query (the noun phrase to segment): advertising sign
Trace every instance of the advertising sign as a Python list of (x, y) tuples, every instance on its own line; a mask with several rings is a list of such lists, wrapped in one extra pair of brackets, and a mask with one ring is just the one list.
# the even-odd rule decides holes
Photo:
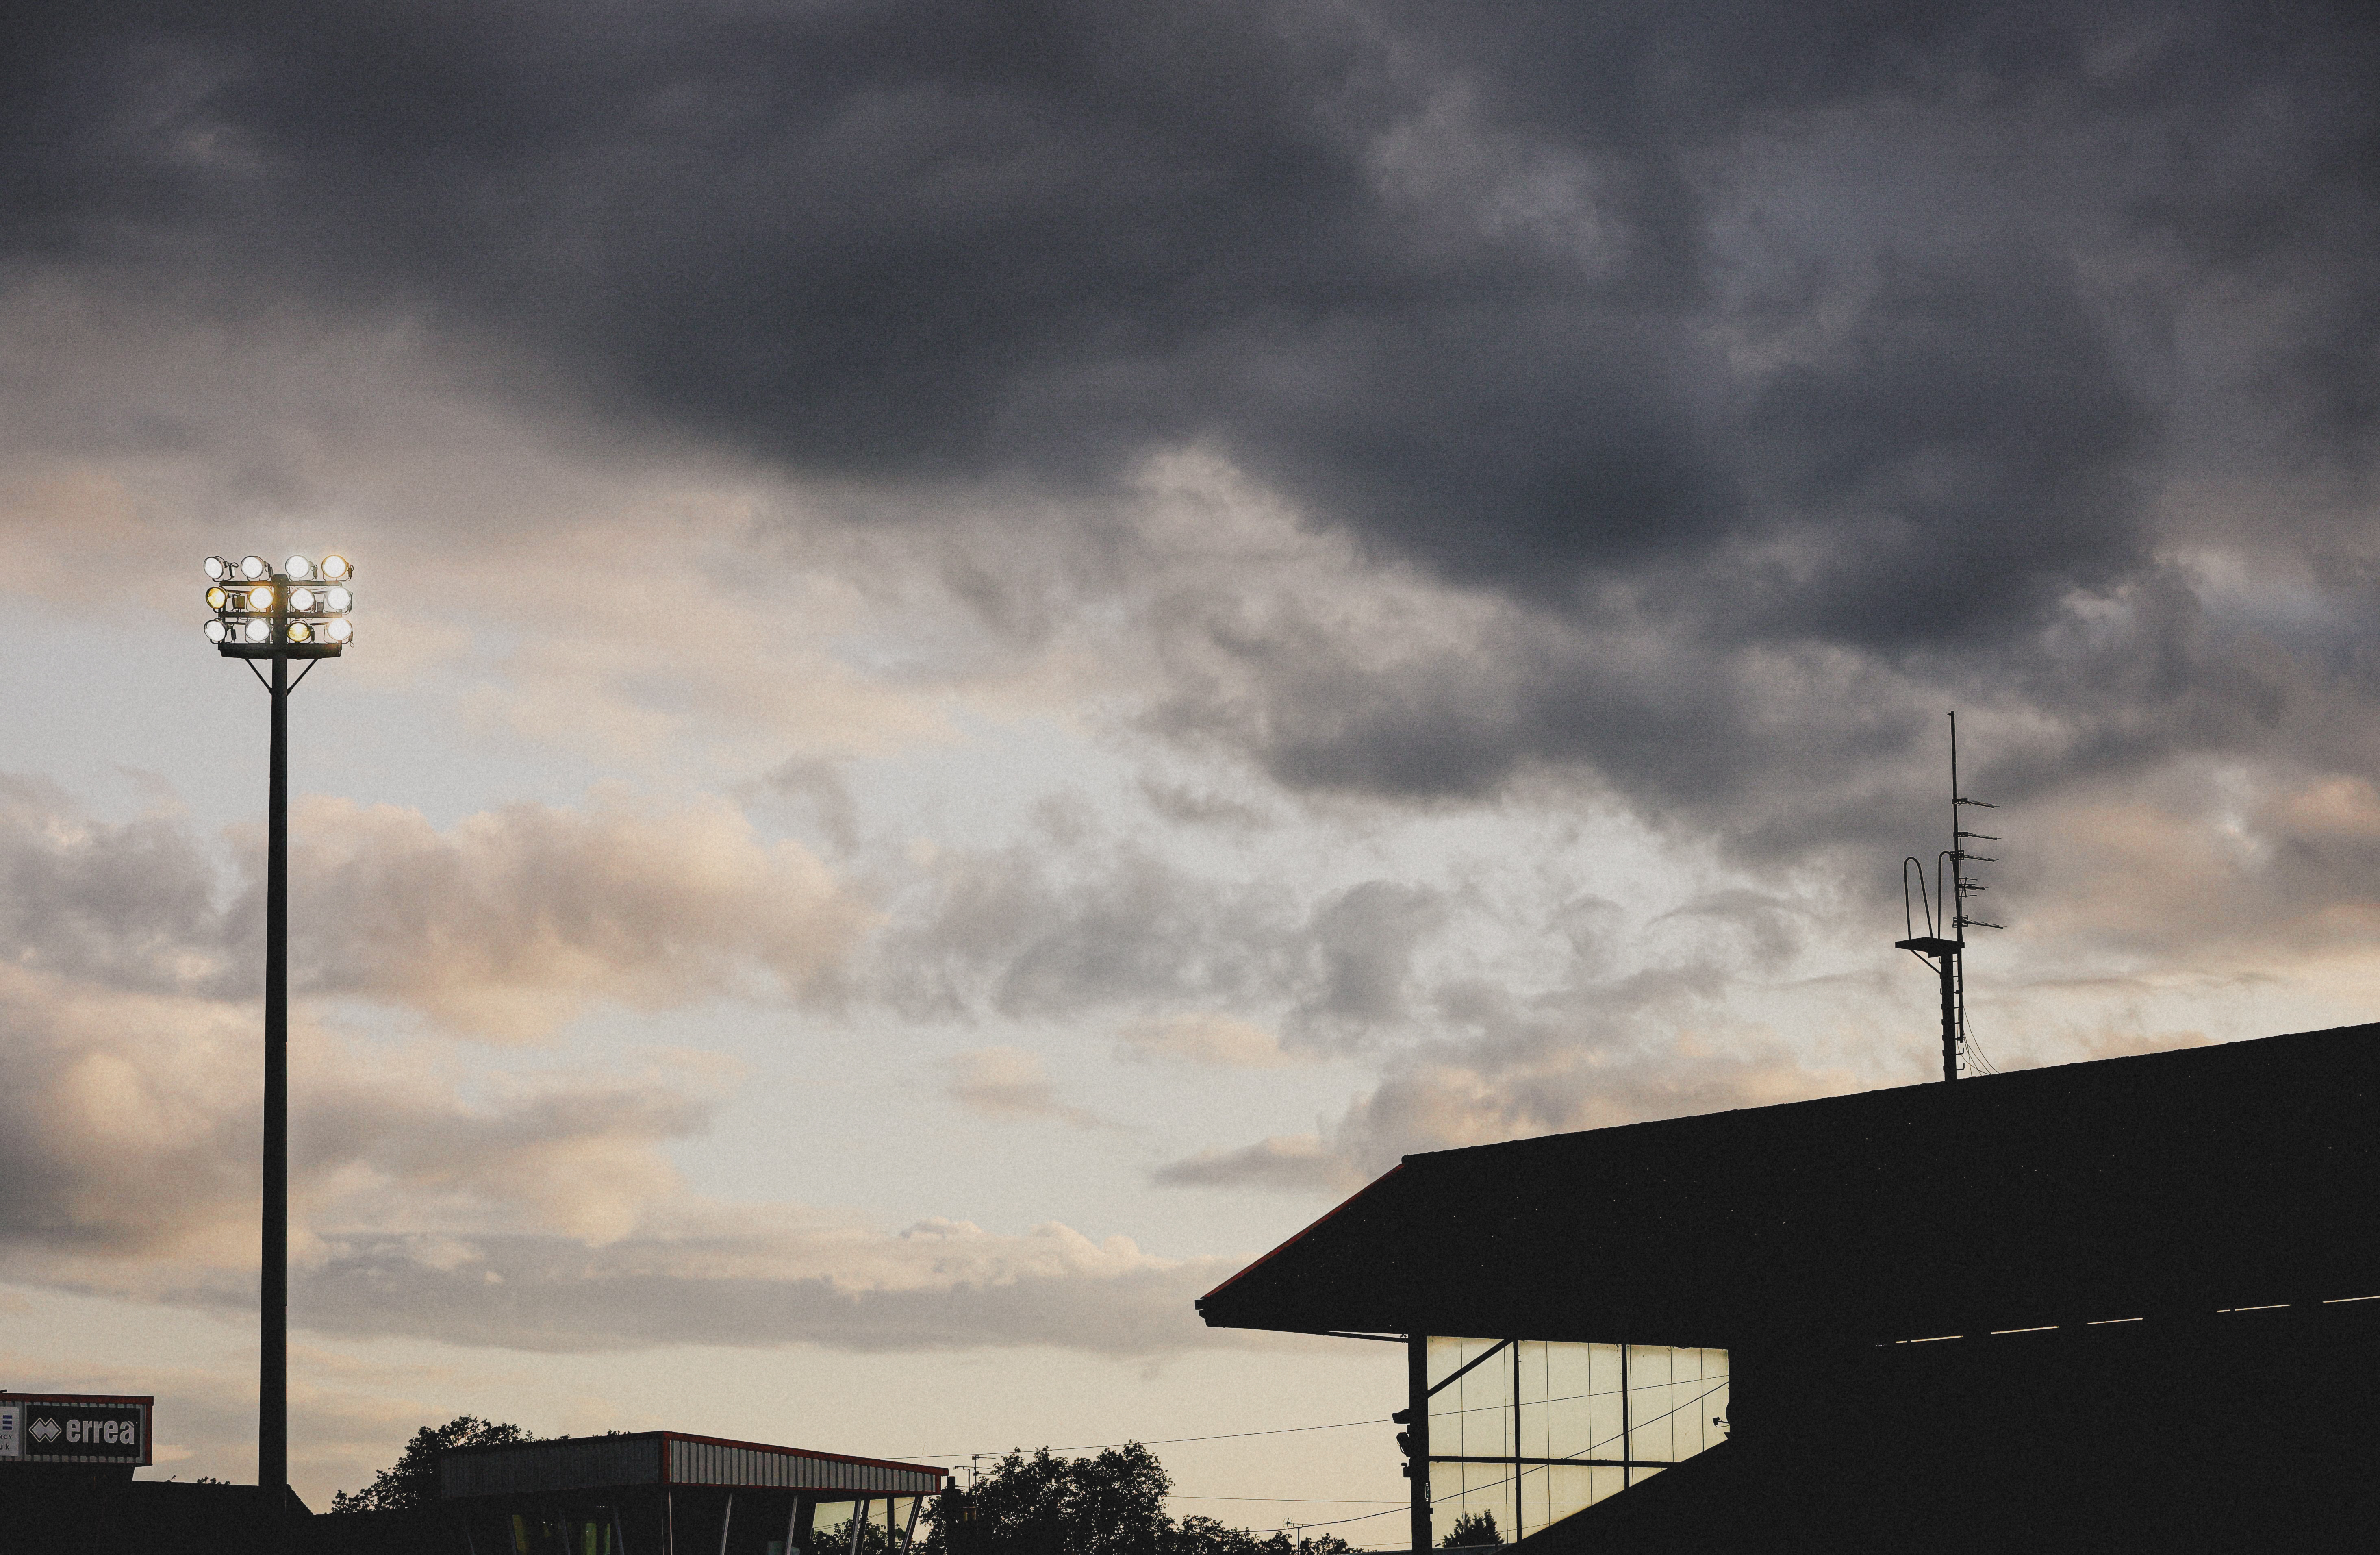
[(67, 1397), (17, 1394), (0, 1398), (0, 1461), (144, 1464), (150, 1462), (149, 1399), (126, 1397)]

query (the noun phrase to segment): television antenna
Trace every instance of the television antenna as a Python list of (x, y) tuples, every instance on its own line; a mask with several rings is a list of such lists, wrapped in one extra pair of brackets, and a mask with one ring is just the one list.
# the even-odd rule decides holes
[[(1960, 789), (1955, 711), (1949, 713), (1950, 751), (1951, 845), (1936, 856), (1932, 892), (1928, 893), (1925, 866), (1915, 855), (1905, 857), (1902, 868), (1905, 932), (1910, 936), (1895, 944), (1930, 965), (1939, 980), (1943, 1075), (1945, 1082), (1957, 1079), (1969, 1051), (1963, 975), (1964, 933), (1969, 928), (1999, 929), (2003, 926), (1975, 918), (1967, 913), (1968, 897), (1988, 889), (1967, 873), (1969, 864), (1990, 864), (1997, 860), (1966, 850), (1969, 841), (1998, 841), (1997, 837), (1966, 829), (1965, 808), (1994, 808), (1993, 805), (1963, 796)], [(1928, 927), (1925, 935), (1916, 935), (1913, 924), (1921, 907)], [(1915, 891), (1913, 905), (1911, 891), (1913, 868)]]

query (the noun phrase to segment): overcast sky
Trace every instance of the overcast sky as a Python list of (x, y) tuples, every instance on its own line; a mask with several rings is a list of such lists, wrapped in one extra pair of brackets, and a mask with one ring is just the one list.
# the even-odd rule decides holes
[[(1999, 806), (1970, 995), (1981, 1053), (2002, 1069), (2363, 1020), (2380, 966), (2380, 587), (2372, 488), (2380, 400), (2380, 55), (2368, 6), (2299, 5), (1052, 3), (79, 4), (16, 14), (0, 64), (0, 520), (11, 654), (0, 711), (0, 1385), (158, 1392), (164, 1474), (250, 1476), (265, 697), (200, 638), (203, 555), (342, 549), (358, 563), (357, 645), (295, 698), (296, 1478), (311, 1500), (362, 1482), (415, 1427), (467, 1409), (548, 1431), (661, 1427), (869, 1453), (956, 1453), (1376, 1419), (1402, 1401), (1394, 1350), (1207, 1332), (1189, 1301), (1405, 1152), (1925, 1080), (1936, 1065), (1928, 974), (1902, 953), (1897, 864), (1947, 845), (1947, 710), (1958, 708), (1967, 790)], [(1187, 1494), (1394, 1500), (1388, 1427), (1161, 1450)], [(1370, 1507), (1208, 1499), (1180, 1507), (1260, 1527)]]

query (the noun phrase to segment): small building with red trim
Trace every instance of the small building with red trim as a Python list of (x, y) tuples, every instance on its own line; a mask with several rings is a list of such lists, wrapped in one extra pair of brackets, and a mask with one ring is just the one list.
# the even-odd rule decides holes
[(940, 1467), (662, 1430), (457, 1449), (440, 1458), (442, 1513), (459, 1555), (906, 1555), (923, 1502), (944, 1488), (949, 1471)]

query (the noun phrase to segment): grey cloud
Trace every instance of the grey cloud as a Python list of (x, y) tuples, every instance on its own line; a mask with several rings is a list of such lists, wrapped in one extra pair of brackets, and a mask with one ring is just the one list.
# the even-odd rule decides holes
[[(166, 1281), (252, 1259), (258, 1145), (254, 1101), (256, 1027), (252, 1011), (209, 1001), (97, 990), (12, 967), (0, 976), (0, 1039), (13, 1079), (0, 1101), (0, 1169), (13, 1186), (0, 1205), (0, 1258), (51, 1280)], [(524, 1221), (594, 1237), (616, 1231), (675, 1179), (656, 1147), (705, 1126), (710, 1109), (699, 1098), (654, 1081), (589, 1075), (521, 1077), (468, 1104), (431, 1075), (337, 1047), (301, 1029), (293, 1042), (292, 1189), (301, 1206), (335, 1195), (343, 1213), (415, 1212), (433, 1205), (463, 1224)]]
[(1244, 883), (1209, 878), (1094, 830), (1069, 842), (941, 856), (871, 947), (867, 982), (880, 996), (914, 1015), (1043, 1017), (1126, 1009), (1144, 1023), (1143, 1048), (1164, 1047), (1150, 1021), (1197, 1022), (1221, 1010), (1267, 1015), (1280, 1010), (1282, 1043), (1309, 1051), (1354, 1048), (1414, 1018), (1412, 967), (1426, 945), (1450, 920), (1441, 893), (1432, 887), (1374, 880), (1303, 903), (1276, 881)]
[[(718, 804), (664, 813), (601, 800), (585, 812), (525, 804), (474, 817), (442, 833), (416, 812), (309, 799), (294, 814), (292, 983), (300, 992), (356, 995), (425, 1012), (458, 1028), (493, 1037), (542, 1037), (601, 997), (653, 1006), (772, 985), (781, 991), (825, 995), (870, 919), (814, 856), (794, 844), (760, 844), (740, 815)], [(254, 996), (261, 949), (260, 847), (241, 846), (227, 862), (173, 816), (117, 823), (95, 821), (52, 784), (0, 774), (0, 863), (9, 888), (0, 921), (0, 946), (18, 966), (115, 990), (219, 999)]]
[(1372, 1030), (1408, 1017), (1414, 958), (1419, 944), (1446, 922), (1447, 909), (1438, 892), (1375, 880), (1354, 887), (1316, 906), (1303, 935), (1320, 975), (1320, 985), (1291, 1013), (1291, 1031), (1306, 1041), (1326, 1045), (1337, 1040), (1357, 1040)]
[(1345, 1189), (1361, 1182), (1344, 1157), (1327, 1149), (1318, 1136), (1276, 1136), (1236, 1149), (1207, 1151), (1166, 1164), (1151, 1173), (1152, 1182), (1165, 1186), (1243, 1188), (1252, 1187), (1297, 1191)]
[(1708, 893), (1656, 918), (1652, 922), (1703, 920), (1733, 929), (1764, 966), (1777, 967), (1788, 964), (1801, 948), (1811, 924), (1808, 908), (1774, 895), (1742, 888)]
[[(722, 1204), (686, 1195), (662, 1150), (708, 1127), (710, 1101), (666, 1076), (514, 1074), (469, 1098), (432, 1063), (341, 1047), (301, 1029), (293, 1061), (294, 1322), (312, 1332), (577, 1353), (693, 1342), (756, 1346), (814, 1342), (860, 1351), (1045, 1344), (1110, 1355), (1151, 1354), (1234, 1341), (1204, 1331), (1188, 1303), (1234, 1267), (1232, 1259), (1172, 1260), (1051, 1223), (1017, 1237), (989, 1234), (963, 1222), (927, 1221), (890, 1234), (832, 1215), (784, 1205)], [(229, 1311), (252, 1309), (255, 1202), (254, 1020), (204, 1001), (92, 990), (0, 965), (0, 1049), (12, 1078), (0, 1099), (0, 1276), (29, 1284)]]
[(851, 854), (858, 844), (857, 809), (848, 787), (836, 765), (823, 759), (796, 759), (785, 762), (767, 774), (763, 781), (766, 790), (805, 808), (830, 845), (839, 854)]
[(1818, 359), (1784, 368), (1766, 383), (1748, 417), (1779, 528), (1827, 537), (1748, 589), (1756, 611), (1742, 626), (1760, 638), (1797, 630), (1841, 642), (1885, 647), (1919, 641), (1948, 647), (2039, 620), (2067, 592), (2107, 587), (2145, 562), (2138, 476), (2151, 423), (2144, 402), (2122, 372), (2072, 275), (2042, 255), (1999, 253), (1945, 273), (1890, 260), (1855, 322)]
[(1281, 910), (1255, 893), (1196, 877), (1147, 851), (1098, 839), (1075, 849), (1037, 845), (941, 856), (873, 949), (885, 998), (912, 1014), (948, 1015), (990, 1011), (1012, 1016), (1235, 998), (1272, 985), (1273, 930), (1285, 926)]
[(235, 930), (219, 898), (228, 894), (214, 862), (176, 816), (162, 815), (127, 822), (103, 822), (86, 816), (66, 793), (45, 781), (0, 772), (0, 946), (18, 966), (152, 992), (247, 985), (252, 978), (232, 970), (225, 954)]
[[(48, 7), (19, 27), (0, 109), (11, 277), (74, 270), (237, 327), (295, 310), (416, 321), (565, 421), (712, 442), (821, 489), (868, 491), (838, 512), (945, 556), (1028, 508), (1062, 534), (1012, 567), (947, 565), (948, 581), (993, 630), (1038, 639), (1077, 605), (1027, 573), (1076, 550), (1081, 594), (1148, 586), (1166, 658), (1148, 728), (1233, 752), (1303, 794), (1471, 804), (1535, 786), (1621, 796), (1663, 825), (1721, 832), (1763, 861), (1925, 839), (1941, 708), (1992, 716), (2009, 795), (2285, 738), (2300, 763), (2350, 765), (2372, 710), (2369, 347), (2380, 312), (2372, 17), (2319, 5), (1775, 6), (1711, 2), (1664, 6), (1047, 6), (996, 21), (969, 6), (614, 6), (596, 27), (567, 7)], [(1211, 924), (1236, 916), (1292, 932), (1299, 910), (1116, 869), (1077, 911), (1013, 864), (944, 895), (911, 1009), (1046, 1011), (1107, 1000), (1224, 1005), (1307, 977)], [(1206, 450), (1283, 501), (1299, 533), (1346, 538), (1344, 565), (1271, 610), (1270, 556), (1198, 586), (1094, 574), (1182, 565), (1117, 539), (1136, 471), (1182, 449)], [(2180, 553), (2196, 546), (2305, 575), (2328, 625), (2295, 637), (2212, 620)], [(1352, 622), (1346, 598), (1411, 571), (1410, 617)], [(650, 990), (701, 956), (648, 942)], [(103, 449), (178, 435), (163, 425), (88, 432)]]
[(1232, 1258), (1172, 1262), (1095, 1244), (1055, 1225), (1021, 1238), (994, 1238), (963, 1228), (916, 1245), (941, 1272), (880, 1282), (862, 1273), (766, 1269), (767, 1236), (706, 1242), (664, 1235), (629, 1238), (595, 1247), (565, 1239), (509, 1236), (473, 1239), (464, 1260), (425, 1259), (407, 1238), (361, 1236), (338, 1239), (327, 1259), (308, 1270), (293, 1290), (293, 1318), (313, 1331), (363, 1337), (436, 1336), (445, 1342), (550, 1352), (590, 1352), (689, 1343), (765, 1347), (807, 1342), (864, 1352), (1043, 1345), (1108, 1355), (1147, 1355), (1232, 1342), (1198, 1324), (1190, 1301), (1237, 1267)]
[(602, 996), (656, 1008), (706, 994), (770, 985), (791, 994), (830, 986), (871, 917), (811, 853), (795, 844), (762, 844), (741, 814), (718, 802), (666, 813), (601, 800), (585, 812), (523, 804), (469, 819), (441, 834), (415, 812), (315, 800), (298, 813), (298, 874), (338, 911), (295, 915), (292, 954), (314, 990), (359, 993), (427, 1010), (460, 1028), (492, 1036), (542, 1036)]
[[(1969, 626), (1957, 612), (1870, 607), (1937, 592), (1941, 557), (2000, 536), (1998, 609), (2019, 623), (2069, 581), (2117, 575), (2137, 562), (2136, 512), (2119, 488), (2150, 411), (2094, 365), (2094, 319), (2060, 278), (2077, 262), (2183, 255), (2193, 276), (2325, 275), (2324, 314), (2348, 323), (2371, 313), (2368, 24), (2345, 12), (2222, 5), (2070, 11), (2011, 0), (1885, 18), (1852, 5), (1778, 13), (1717, 1), (1582, 15), (1555, 5), (1449, 16), (1406, 6), (1049, 6), (998, 19), (972, 6), (618, 6), (596, 28), (570, 8), (526, 4), (471, 13), (335, 7), (54, 7), (24, 30), (8, 100), (13, 249), (36, 262), (198, 265), (243, 288), (434, 314), (554, 361), (589, 401), (626, 419), (709, 432), (808, 471), (929, 481), (1014, 474), (1053, 488), (1099, 489), (1151, 448), (1207, 440), (1382, 547), (1521, 598), (1564, 605), (1584, 587), (1646, 565), (1703, 566), (1791, 520), (1835, 577), (1808, 596), (1768, 590), (1769, 631), (1860, 642), (1923, 643)], [(1760, 147), (1805, 141), (1851, 122), (1985, 216), (1963, 282), (1884, 288), (1896, 332), (1854, 352), (1856, 383), (1744, 367), (1723, 346), (1746, 258), (1712, 242)], [(2272, 389), (2333, 429), (2368, 428), (2368, 409), (2313, 334), (2271, 354)], [(1777, 241), (1749, 262), (1779, 280), (1834, 261)], [(1766, 309), (1812, 325), (1840, 298), (1767, 287)], [(1889, 209), (1830, 225), (1873, 229), (1863, 263), (1902, 245)], [(2300, 124), (2242, 131), (2275, 94), (2294, 94)], [(1861, 468), (1809, 468), (1803, 437)], [(1936, 479), (1976, 488), (1946, 504)]]
[(1206, 1151), (1160, 1167), (1154, 1179), (1167, 1185), (1260, 1187), (1304, 1192), (1342, 1191), (1385, 1172), (1405, 1154), (1789, 1100), (1852, 1089), (1859, 1078), (1847, 1071), (1814, 1067), (1788, 1044), (1750, 1035), (1716, 1040), (1680, 1035), (1676, 1007), (1713, 993), (1723, 978), (1706, 969), (1635, 978), (1631, 986), (1528, 1002), (1480, 985), (1444, 990), (1452, 1035), (1399, 1054), (1378, 1083), (1318, 1136), (1270, 1138), (1236, 1148)]

